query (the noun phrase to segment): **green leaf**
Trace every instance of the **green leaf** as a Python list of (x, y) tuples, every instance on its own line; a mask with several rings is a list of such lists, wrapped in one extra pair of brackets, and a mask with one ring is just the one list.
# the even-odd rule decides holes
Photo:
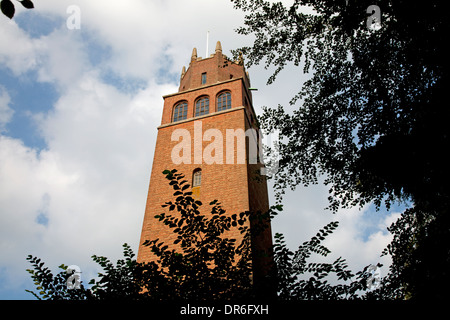
[(283, 210), (283, 205), (282, 205), (278, 204), (280, 205), (275, 205), (274, 207), (276, 210), (281, 211)]
[(28, 9), (33, 9), (34, 7), (34, 5), (32, 1), (28, 0), (22, 0), (20, 1), (23, 6), (24, 7)]
[(12, 19), (15, 13), (15, 8), (13, 4), (10, 0), (2, 0), (0, 4), (0, 8), (4, 15), (5, 15), (9, 18)]

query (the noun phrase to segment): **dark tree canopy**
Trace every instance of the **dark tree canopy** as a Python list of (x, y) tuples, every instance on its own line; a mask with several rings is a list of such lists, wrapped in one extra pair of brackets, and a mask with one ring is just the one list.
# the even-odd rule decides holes
[(374, 1), (303, 1), (295, 0), (291, 7), (260, 0), (234, 0), (235, 6), (246, 12), (245, 26), (238, 29), (238, 33), (256, 36), (253, 46), (239, 49), (245, 54), (248, 66), (261, 63), (277, 68), (267, 83), (275, 81), (277, 74), (289, 63), (302, 67), (305, 73), (311, 73), (311, 79), (299, 85), (300, 91), (293, 94), (291, 104), (296, 106), (291, 113), (282, 107), (266, 109), (260, 120), (266, 129), (279, 129), (285, 139), (281, 144), (280, 171), (274, 181), (278, 189), (316, 182), (319, 174), (325, 174), (331, 191), (331, 208), (336, 209), (341, 205), (363, 204), (372, 201), (380, 204), (384, 198), (390, 203), (393, 199), (448, 194), (447, 182), (449, 177), (447, 152), (449, 127), (445, 124), (449, 114), (445, 95), (447, 80), (447, 57), (444, 40), (447, 36), (448, 24), (443, 1), (432, 1), (416, 3), (409, 1), (377, 1), (381, 14), (381, 29), (369, 30), (366, 23), (370, 15), (365, 11)]
[[(285, 189), (317, 182), (319, 176), (324, 175), (330, 192), (330, 210), (374, 202), (379, 210), (383, 202), (388, 209), (395, 200), (408, 200), (412, 205), (390, 229), (395, 238), (384, 253), (391, 253), (394, 261), (388, 281), (392, 288), (400, 288), (395, 297), (448, 297), (450, 249), (449, 241), (450, 231), (449, 147), (450, 127), (447, 122), (450, 114), (446, 94), (450, 86), (446, 45), (449, 27), (444, 1), (415, 2), (402, 0), (358, 1), (347, 0), (322, 1), (296, 0), (288, 8), (280, 2), (274, 3), (262, 0), (232, 0), (236, 8), (246, 12), (245, 25), (236, 31), (241, 34), (255, 36), (254, 45), (235, 50), (244, 54), (248, 66), (264, 63), (266, 67), (274, 67), (276, 72), (267, 80), (270, 85), (287, 65), (303, 66), (303, 72), (310, 74), (310, 79), (299, 85), (299, 91), (292, 94), (291, 107), (266, 107), (260, 121), (264, 129), (281, 131), (280, 167), (273, 180), (280, 200)], [(381, 14), (378, 28), (368, 27), (377, 11)]]

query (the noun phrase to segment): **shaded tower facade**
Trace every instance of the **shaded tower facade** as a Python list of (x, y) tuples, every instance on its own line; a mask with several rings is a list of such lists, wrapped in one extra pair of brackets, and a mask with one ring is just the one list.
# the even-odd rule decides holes
[[(160, 206), (173, 198), (173, 190), (169, 185), (162, 172), (166, 170), (176, 169), (185, 175), (191, 186), (194, 198), (203, 202), (202, 210), (210, 209), (207, 204), (217, 199), (229, 215), (247, 211), (254, 212), (265, 212), (269, 209), (266, 179), (260, 175), (261, 166), (258, 158), (260, 136), (252, 102), (249, 77), (241, 61), (231, 61), (222, 52), (222, 45), (218, 41), (214, 53), (205, 58), (197, 57), (197, 52), (194, 47), (188, 69), (183, 67), (178, 92), (164, 96), (164, 105), (161, 123), (158, 131), (138, 255), (138, 262), (151, 261), (155, 258), (148, 247), (142, 246), (145, 240), (160, 239), (170, 246), (176, 237), (172, 230), (153, 217), (164, 211)], [(264, 251), (269, 255), (272, 245), (270, 225), (263, 233), (252, 239), (252, 248)], [(252, 255), (253, 279), (261, 279), (267, 272), (267, 258), (262, 258)], [(241, 236), (237, 229), (226, 236), (240, 240)]]

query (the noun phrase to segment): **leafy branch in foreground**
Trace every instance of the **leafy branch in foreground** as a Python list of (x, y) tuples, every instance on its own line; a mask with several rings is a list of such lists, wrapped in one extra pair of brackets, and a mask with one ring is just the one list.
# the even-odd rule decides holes
[[(249, 213), (244, 213), (228, 215), (217, 200), (210, 202), (211, 214), (207, 216), (199, 211), (203, 203), (193, 198), (189, 183), (184, 179), (184, 175), (175, 170), (169, 171), (167, 170), (163, 172), (174, 190), (175, 201), (169, 201), (161, 206), (173, 214), (162, 213), (154, 217), (173, 230), (176, 237), (173, 244), (168, 244), (158, 239), (144, 241), (144, 245), (149, 247), (156, 257), (162, 276), (169, 279), (174, 292), (183, 297), (201, 300), (221, 298), (238, 298), (248, 295), (251, 287), (251, 280), (250, 235), (247, 220)], [(227, 238), (224, 234), (232, 228), (237, 228), (242, 236), (240, 240)], [(150, 295), (152, 288), (150, 283), (148, 288)]]
[[(371, 297), (370, 293), (363, 295), (367, 289), (367, 280), (371, 275), (368, 271), (368, 266), (361, 271), (354, 274), (349, 270), (345, 259), (338, 257), (333, 263), (325, 263), (307, 262), (313, 253), (326, 257), (331, 251), (320, 243), (338, 227), (338, 222), (334, 221), (325, 226), (314, 236), (310, 240), (305, 242), (294, 252), (290, 251), (286, 246), (283, 234), (275, 234), (274, 256), (277, 269), (278, 294), (279, 300), (331, 300), (354, 299), (366, 299)], [(343, 283), (333, 284), (329, 283), (327, 277), (333, 275), (337, 276), (337, 280)]]
[[(193, 198), (189, 185), (180, 172), (166, 170), (164, 173), (174, 191), (174, 201), (169, 201), (161, 206), (169, 210), (154, 217), (164, 223), (177, 236), (173, 244), (155, 239), (145, 241), (144, 245), (148, 247), (156, 257), (155, 261), (147, 263), (137, 263), (129, 246), (124, 245), (124, 260), (119, 260), (115, 266), (105, 257), (93, 256), (94, 261), (100, 265), (105, 272), (99, 274), (99, 281), (91, 280), (92, 287), (90, 291), (81, 290), (79, 296), (72, 297), (65, 286), (66, 277), (62, 271), (57, 277), (49, 276), (50, 271), (46, 268), (42, 270), (43, 265), (38, 258), (31, 258), (36, 271), (30, 270), (39, 289), (45, 288), (38, 293), (45, 299), (69, 299), (74, 298), (85, 299), (144, 299), (161, 300), (188, 299), (204, 300), (248, 297), (252, 295), (250, 235), (248, 222), (249, 212), (228, 215), (217, 200), (212, 201), (210, 213), (203, 214), (199, 211), (203, 203)], [(236, 228), (242, 236), (239, 240), (225, 237), (226, 232)], [(39, 294), (33, 293), (39, 299)]]
[[(364, 291), (368, 274), (366, 269), (356, 274), (356, 280), (348, 284), (333, 285), (327, 282), (326, 277), (335, 273), (339, 281), (351, 281), (355, 276), (349, 271), (344, 259), (340, 258), (331, 263), (317, 263), (307, 262), (314, 253), (325, 257), (331, 252), (321, 242), (338, 227), (338, 222), (330, 222), (308, 241), (304, 242), (294, 254), (288, 249), (281, 234), (276, 234), (273, 255), (275, 267), (265, 280), (268, 286), (256, 286), (252, 279), (251, 233), (249, 227), (251, 219), (263, 219), (275, 216), (275, 211), (282, 209), (278, 204), (265, 214), (251, 214), (247, 212), (228, 215), (217, 200), (210, 202), (210, 210), (206, 210), (207, 214), (202, 214), (201, 210), (203, 202), (193, 199), (189, 184), (181, 173), (166, 170), (164, 173), (174, 191), (174, 200), (165, 202), (162, 207), (169, 211), (154, 215), (156, 219), (172, 230), (174, 235), (172, 244), (158, 239), (147, 240), (143, 243), (154, 254), (155, 260), (147, 263), (138, 263), (132, 250), (127, 244), (123, 246), (124, 258), (117, 261), (116, 266), (106, 257), (94, 255), (93, 259), (104, 271), (98, 274), (98, 280), (93, 279), (88, 283), (93, 286), (87, 290), (81, 283), (80, 290), (68, 289), (66, 284), (69, 276), (64, 265), (60, 266), (62, 271), (54, 276), (41, 260), (31, 256), (27, 258), (35, 269), (29, 271), (39, 292), (28, 291), (39, 299), (85, 299), (108, 300), (120, 299), (165, 301), (182, 299), (203, 300), (230, 299), (265, 297), (272, 292), (281, 300), (316, 299), (358, 299), (358, 290)], [(225, 237), (232, 230), (237, 230), (241, 236), (237, 239)]]
[(38, 292), (27, 290), (25, 291), (34, 295), (38, 300), (79, 300), (86, 299), (90, 296), (89, 291), (86, 290), (82, 284), (78, 290), (68, 289), (67, 282), (70, 276), (70, 275), (67, 271), (68, 266), (63, 264), (59, 266), (60, 272), (55, 275), (50, 271), (48, 267), (44, 267), (45, 263), (40, 261), (42, 260), (38, 258), (30, 255), (26, 259), (33, 265), (33, 269), (27, 269), (27, 272), (30, 273)]

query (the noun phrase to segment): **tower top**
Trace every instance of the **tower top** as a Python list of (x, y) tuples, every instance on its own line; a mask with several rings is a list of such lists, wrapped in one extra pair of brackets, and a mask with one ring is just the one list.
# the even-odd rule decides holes
[(220, 41), (217, 41), (215, 51), (217, 53), (222, 53), (222, 47)]
[(227, 56), (222, 53), (222, 46), (220, 41), (217, 41), (214, 53), (209, 56), (204, 58), (198, 57), (196, 47), (193, 48), (188, 69), (183, 67), (180, 81), (179, 92), (197, 88), (222, 82), (232, 79), (242, 78), (249, 89), (250, 85), (250, 82), (248, 74), (245, 70), (242, 57), (239, 57), (238, 61), (232, 61)]
[(194, 46), (191, 57), (191, 61), (193, 61), (197, 59), (197, 50)]

